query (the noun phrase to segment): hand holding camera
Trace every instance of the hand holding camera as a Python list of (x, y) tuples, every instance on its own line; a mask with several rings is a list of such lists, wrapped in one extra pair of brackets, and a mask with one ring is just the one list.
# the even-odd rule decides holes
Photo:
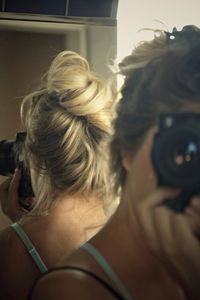
[(200, 291), (200, 201), (200, 123), (200, 114), (190, 113), (174, 114), (164, 114), (159, 117), (158, 131), (155, 137), (153, 146), (152, 157), (153, 164), (158, 178), (158, 188), (150, 195), (145, 199), (141, 199), (138, 203), (136, 211), (138, 221), (147, 242), (154, 255), (162, 262), (164, 267), (183, 289), (188, 299), (193, 300), (199, 299)]
[(13, 175), (13, 177), (8, 179), (0, 185), (0, 199), (3, 212), (13, 221), (16, 221), (22, 217), (22, 215), (26, 213), (31, 210), (33, 204), (34, 198), (34, 194), (32, 189), (30, 176), (28, 171), (24, 164), (24, 146), (26, 135), (23, 131), (16, 134), (16, 140), (4, 140), (0, 141), (0, 175), (6, 176)]
[[(21, 178), (21, 171), (20, 169), (16, 169), (14, 175), (11, 177), (7, 178), (4, 182), (0, 184), (0, 200), (1, 206), (3, 213), (7, 216), (14, 222), (18, 221), (23, 215), (27, 213), (27, 209), (26, 211), (21, 205), (19, 201), (19, 198), (18, 191)], [(33, 197), (26, 198), (26, 205), (31, 207), (32, 205), (33, 199)]]
[(200, 254), (200, 243), (195, 234), (195, 233), (200, 227), (200, 197), (198, 198), (199, 202), (197, 202), (197, 197), (194, 198), (195, 204), (193, 208), (193, 200), (190, 201), (190, 213), (188, 213), (189, 209), (186, 209), (185, 213), (178, 214), (173, 211), (162, 204), (164, 199), (169, 198), (173, 201), (175, 201), (179, 191), (166, 188), (159, 188), (143, 201), (139, 201), (136, 212), (139, 224), (147, 242), (152, 252), (160, 261), (169, 273), (183, 289), (186, 295), (186, 299), (195, 300), (199, 300), (200, 290)]

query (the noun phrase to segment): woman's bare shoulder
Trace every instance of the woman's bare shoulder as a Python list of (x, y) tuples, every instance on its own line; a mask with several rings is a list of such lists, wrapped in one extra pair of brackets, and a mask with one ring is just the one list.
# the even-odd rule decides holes
[(90, 300), (101, 300), (99, 299), (111, 300), (115, 299), (100, 283), (96, 281), (93, 277), (87, 276), (87, 274), (77, 270), (65, 268), (57, 269), (51, 271), (47, 274), (41, 277), (34, 287), (28, 300), (61, 300), (72, 299), (83, 300), (81, 299)]
[(52, 299), (67, 299), (68, 294), (69, 292), (68, 288), (70, 288), (70, 284), (69, 283), (71, 282), (69, 274), (59, 271), (53, 271), (43, 276), (38, 280), (33, 288), (29, 297), (30, 300), (38, 299), (37, 300), (43, 299), (43, 300), (47, 299), (51, 300)]
[(8, 250), (15, 250), (12, 247), (14, 243), (17, 243), (16, 235), (13, 231), (11, 227), (8, 227), (0, 231), (0, 253), (5, 252), (7, 253)]
[(21, 257), (21, 254), (18, 243), (17, 238), (11, 227), (9, 227), (0, 231), (0, 267), (1, 265), (0, 272), (0, 276), (1, 288), (4, 281), (6, 284), (6, 282), (10, 276), (13, 272), (13, 266), (14, 266), (18, 265), (19, 261), (19, 259), (15, 259)]

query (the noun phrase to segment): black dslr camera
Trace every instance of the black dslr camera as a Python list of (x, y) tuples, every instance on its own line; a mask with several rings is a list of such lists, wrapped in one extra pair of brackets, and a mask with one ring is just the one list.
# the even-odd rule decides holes
[(158, 132), (155, 136), (152, 155), (153, 164), (155, 168), (160, 186), (168, 186), (180, 188), (181, 192), (179, 196), (175, 199), (166, 199), (163, 203), (176, 212), (182, 212), (189, 204), (191, 196), (196, 194), (200, 194), (200, 114), (194, 113), (170, 113), (168, 114), (163, 114), (159, 116)]
[(22, 201), (28, 197), (30, 197), (34, 196), (34, 194), (32, 188), (30, 176), (29, 172), (24, 166), (24, 144), (26, 136), (26, 132), (20, 132), (16, 134), (16, 139), (14, 140), (4, 140), (0, 141), (0, 175), (6, 176), (11, 175), (13, 175), (16, 168), (17, 167), (21, 169), (21, 178), (18, 192), (20, 204), (21, 204), (23, 208), (28, 209), (29, 209), (24, 202)]

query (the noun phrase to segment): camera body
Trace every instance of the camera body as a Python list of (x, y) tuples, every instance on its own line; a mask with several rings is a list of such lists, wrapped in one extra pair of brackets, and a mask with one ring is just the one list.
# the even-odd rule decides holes
[(21, 178), (19, 186), (18, 194), (20, 199), (20, 204), (26, 209), (28, 209), (24, 203), (23, 205), (23, 199), (25, 199), (28, 197), (33, 197), (34, 195), (32, 188), (30, 174), (26, 167), (25, 169), (24, 162), (24, 144), (26, 136), (26, 132), (18, 132), (16, 135), (16, 139), (14, 140), (4, 140), (0, 141), (0, 175), (4, 176), (13, 175), (15, 170), (17, 167), (21, 169)]
[(158, 131), (155, 136), (152, 153), (152, 159), (154, 167), (158, 177), (158, 182), (160, 186), (165, 186), (179, 188), (181, 191), (180, 195), (175, 199), (167, 199), (163, 202), (173, 210), (177, 212), (182, 212), (189, 203), (191, 196), (200, 193), (200, 114), (196, 113), (170, 113), (166, 114), (161, 114), (158, 119)]

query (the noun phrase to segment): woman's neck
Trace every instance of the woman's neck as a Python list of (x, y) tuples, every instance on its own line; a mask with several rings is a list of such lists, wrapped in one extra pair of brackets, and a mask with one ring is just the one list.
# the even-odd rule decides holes
[(88, 240), (91, 237), (105, 224), (107, 219), (104, 213), (101, 203), (95, 199), (81, 199), (64, 195), (55, 200), (56, 205), (52, 206), (48, 215), (42, 216), (31, 216), (24, 219), (22, 226), (37, 248), (42, 257), (44, 257), (48, 266), (55, 264), (64, 254), (68, 255), (81, 244)]
[[(152, 253), (149, 249), (146, 243), (136, 218), (134, 210), (131, 204), (124, 199), (121, 199), (121, 203), (116, 212), (107, 225), (93, 240), (95, 245), (105, 257), (123, 282), (133, 295), (135, 295), (136, 300), (138, 294), (138, 299), (146, 299), (149, 291), (154, 290), (153, 293), (159, 293), (159, 285), (161, 288), (160, 293), (156, 299), (158, 299), (163, 292), (167, 292), (166, 297), (161, 299), (181, 299), (180, 291), (160, 262)], [(109, 243), (111, 246), (108, 248)]]

